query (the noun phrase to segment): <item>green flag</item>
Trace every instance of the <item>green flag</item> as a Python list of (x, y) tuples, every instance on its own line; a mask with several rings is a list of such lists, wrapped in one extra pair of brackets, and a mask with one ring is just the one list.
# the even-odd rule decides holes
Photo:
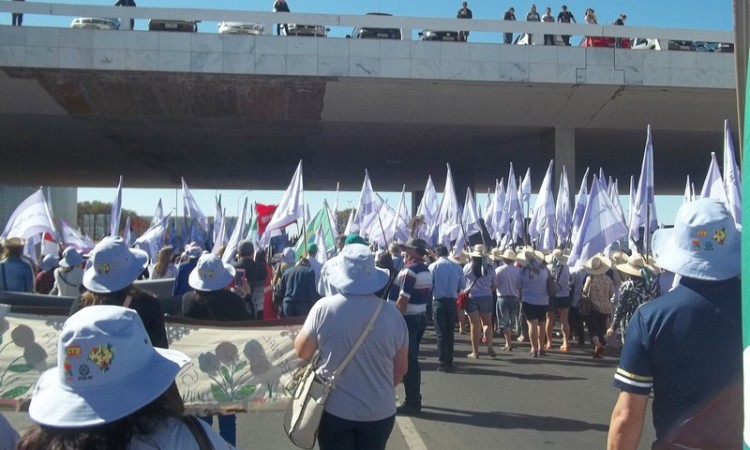
[(295, 246), (295, 250), (297, 259), (305, 254), (305, 246), (303, 246), (306, 234), (308, 244), (314, 243), (316, 239), (316, 235), (318, 228), (322, 229), (323, 235), (325, 241), (326, 247), (325, 249), (319, 249), (319, 251), (324, 251), (329, 252), (335, 250), (335, 234), (331, 225), (329, 216), (325, 208), (321, 208), (316, 215), (312, 218), (307, 226), (307, 233), (300, 236)]

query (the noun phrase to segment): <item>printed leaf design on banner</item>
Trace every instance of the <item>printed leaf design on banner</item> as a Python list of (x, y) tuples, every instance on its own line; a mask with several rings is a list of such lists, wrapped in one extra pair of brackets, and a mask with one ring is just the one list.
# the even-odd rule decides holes
[(29, 386), (18, 386), (10, 390), (0, 394), (0, 398), (6, 399), (11, 398), (15, 398), (19, 396), (23, 395), (31, 388), (30, 384)]
[(234, 400), (244, 400), (252, 396), (256, 392), (256, 387), (251, 385), (246, 385), (239, 389), (234, 393)]
[(216, 384), (211, 384), (211, 389), (214, 399), (221, 403), (229, 402), (230, 398), (221, 387)]
[(231, 385), (232, 383), (232, 377), (228, 370), (223, 364), (220, 369), (220, 372), (222, 377), (227, 383)]
[(233, 370), (233, 374), (234, 374), (242, 370), (247, 366), (248, 362), (243, 360), (236, 365)]
[(28, 372), (34, 369), (34, 366), (33, 366), (29, 364), (16, 364), (8, 367), (7, 368), (8, 372), (23, 373)]

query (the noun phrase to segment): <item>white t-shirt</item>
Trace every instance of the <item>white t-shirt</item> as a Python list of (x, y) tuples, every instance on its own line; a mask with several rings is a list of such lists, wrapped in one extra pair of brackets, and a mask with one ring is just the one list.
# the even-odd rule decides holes
[[(147, 436), (135, 436), (128, 447), (129, 450), (155, 450), (162, 449), (199, 450), (198, 443), (189, 428), (182, 422), (179, 419), (170, 417), (162, 421), (152, 433)], [(198, 421), (206, 432), (209, 441), (215, 450), (230, 450), (235, 448), (220, 437), (208, 424), (201, 420)]]
[[(371, 421), (382, 420), (395, 414), (394, 359), (397, 352), (408, 345), (408, 334), (405, 319), (391, 302), (384, 304), (371, 332), (345, 369), (338, 377), (336, 387), (331, 393), (325, 406), (325, 411), (344, 419), (355, 421)], [(374, 295), (338, 295), (321, 298), (312, 308), (302, 328), (306, 335), (317, 339), (321, 360), (317, 372), (328, 379), (357, 341), (380, 300)]]
[(81, 294), (80, 285), (81, 287), (84, 270), (78, 266), (77, 266), (65, 273), (63, 268), (57, 268), (54, 272), (55, 286), (57, 289), (57, 295), (67, 297), (77, 297)]

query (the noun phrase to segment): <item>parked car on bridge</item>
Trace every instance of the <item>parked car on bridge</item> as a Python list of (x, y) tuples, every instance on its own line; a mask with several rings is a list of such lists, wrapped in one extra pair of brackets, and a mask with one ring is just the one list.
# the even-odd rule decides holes
[(160, 19), (149, 19), (148, 26), (149, 31), (169, 31), (192, 32), (198, 32), (198, 21), (190, 20)]
[(325, 37), (327, 37), (327, 34), (330, 29), (322, 25), (314, 25), (292, 24), (287, 24), (286, 28), (282, 27), (281, 29), (282, 35), (295, 36)]
[[(347, 35), (347, 38), (368, 39), (391, 39), (402, 40), (402, 30), (399, 28), (388, 28), (366, 27), (355, 27), (350, 35)], [(391, 14), (383, 13), (367, 13), (367, 15), (384, 16), (392, 16)]]
[[(614, 48), (615, 48), (617, 39), (613, 37), (607, 37), (597, 36), (595, 37), (585, 37), (579, 46), (586, 47)], [(617, 48), (622, 48), (631, 49), (631, 42), (629, 38), (620, 38), (620, 46)]]
[[(527, 32), (518, 34), (513, 42), (517, 45), (543, 45), (544, 39), (544, 34), (533, 34), (533, 44), (530, 40), (530, 36)], [(555, 45), (560, 46), (566, 46), (560, 35), (554, 35), (554, 39)]]
[(107, 30), (118, 30), (122, 24), (119, 18), (105, 18), (83, 17), (73, 18), (70, 27), (76, 29), (84, 29)]
[(237, 22), (220, 22), (218, 25), (218, 30), (219, 34), (232, 34), (255, 35), (262, 35), (264, 31), (264, 25), (259, 23)]
[(458, 41), (458, 31), (432, 30), (424, 30), (418, 33), (419, 40), (428, 41), (446, 41), (451, 42)]

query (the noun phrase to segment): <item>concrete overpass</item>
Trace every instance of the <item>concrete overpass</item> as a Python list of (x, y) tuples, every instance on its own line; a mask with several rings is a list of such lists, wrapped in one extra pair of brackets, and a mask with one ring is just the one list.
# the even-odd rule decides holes
[[(721, 151), (723, 119), (737, 117), (733, 54), (411, 41), (388, 41), (127, 31), (101, 31), (0, 26), (0, 178), (11, 184), (113, 186), (119, 174), (125, 174), (129, 186), (175, 187), (184, 175), (195, 188), (283, 189), (298, 159), (305, 159), (305, 188), (331, 190), (339, 180), (343, 189), (358, 190), (366, 167), (380, 190), (422, 189), (428, 173), (441, 186), (447, 161), (453, 166), (458, 184), (482, 190), (506, 174), (509, 161), (521, 170), (531, 166), (536, 189), (549, 159), (566, 165), (575, 185), (586, 166), (605, 168), (606, 173), (624, 181), (639, 171), (647, 124), (653, 124), (658, 190), (662, 193), (682, 192), (686, 173), (700, 181), (705, 174), (710, 151)], [(266, 23), (266, 33), (278, 16), (271, 13), (212, 10), (175, 10), (1, 2), (0, 11), (22, 11), (68, 16), (131, 17), (253, 21)], [(478, 20), (460, 22), (460, 29), (483, 32), (519, 31), (612, 36), (652, 36), (665, 39), (732, 41), (732, 33), (581, 25), (510, 23)], [(439, 19), (288, 14), (288, 22), (349, 26), (364, 23), (410, 29), (458, 29), (457, 19)]]

